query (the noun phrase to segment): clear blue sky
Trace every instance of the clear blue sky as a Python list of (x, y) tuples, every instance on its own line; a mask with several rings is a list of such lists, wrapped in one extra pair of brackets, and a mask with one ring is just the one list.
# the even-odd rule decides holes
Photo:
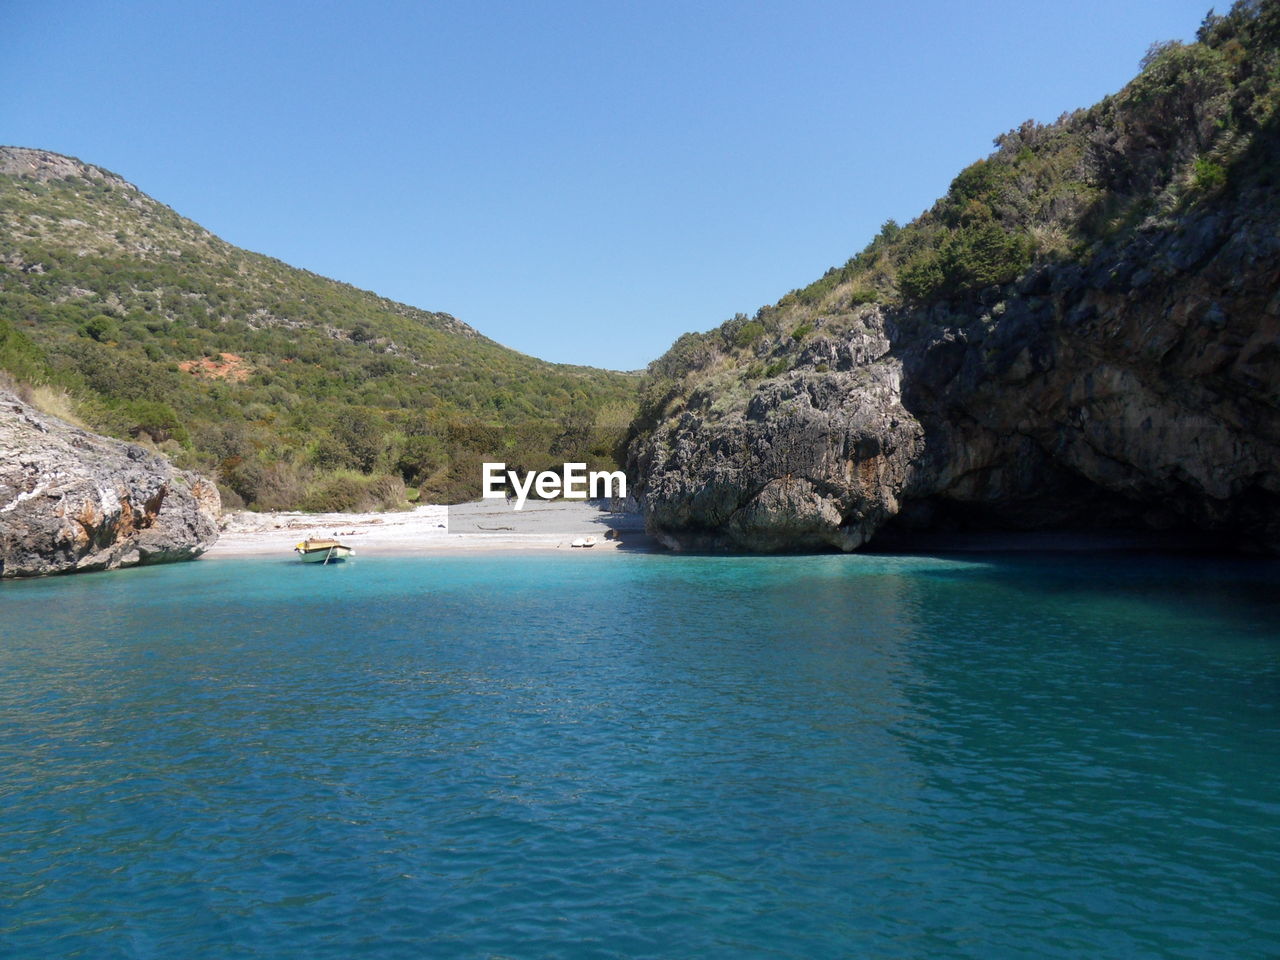
[(905, 223), (929, 206), (962, 167), (991, 151), (991, 138), (1029, 118), (1046, 121), (1122, 87), (1152, 40), (1191, 39), (1208, 7), (1206, 0), (1119, 0), (869, 3), (833, 0), (710, 0), (330, 3), (292, 0), (0, 2), (0, 143), (47, 148), (110, 168), (231, 242), (426, 309), (449, 311), (500, 342), (546, 359), (629, 369), (641, 367), (687, 330), (710, 328), (738, 311), (750, 313), (856, 253), (889, 217)]

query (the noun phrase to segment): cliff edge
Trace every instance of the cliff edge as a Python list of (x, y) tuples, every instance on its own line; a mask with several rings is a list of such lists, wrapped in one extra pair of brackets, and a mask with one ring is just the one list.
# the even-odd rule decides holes
[(197, 475), (175, 469), (166, 459), (136, 446), (98, 436), (38, 411), (11, 392), (0, 390), (0, 579), (195, 559), (217, 541), (220, 500), (215, 484)]
[(1197, 43), (1153, 45), (1137, 78), (1112, 98), (1047, 125), (1028, 122), (996, 139), (997, 152), (964, 170), (934, 207), (903, 228), (890, 221), (866, 249), (806, 288), (707, 333), (685, 335), (648, 370), (628, 459), (653, 535), (675, 548), (769, 551), (824, 548), (853, 550), (889, 532), (976, 530), (1154, 531), (1207, 537), (1231, 547), (1280, 549), (1280, 2), (1261, 0), (1206, 19)]

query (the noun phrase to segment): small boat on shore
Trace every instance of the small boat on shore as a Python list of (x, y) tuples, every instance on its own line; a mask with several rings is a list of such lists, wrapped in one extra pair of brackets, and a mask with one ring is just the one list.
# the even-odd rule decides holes
[(294, 549), (300, 556), (301, 561), (305, 563), (318, 563), (327, 564), (331, 562), (341, 562), (354, 554), (354, 549), (333, 539), (307, 539), (297, 544)]
[(580, 548), (586, 548), (593, 547), (596, 542), (595, 538), (591, 536), (583, 538), (577, 538), (570, 542), (571, 547)]

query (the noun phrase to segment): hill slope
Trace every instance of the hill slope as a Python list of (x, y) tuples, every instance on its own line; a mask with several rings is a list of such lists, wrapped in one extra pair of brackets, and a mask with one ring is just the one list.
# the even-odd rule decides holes
[(332, 508), (400, 499), (399, 483), (423, 484), (424, 495), (454, 500), (478, 492), (480, 459), (501, 456), (527, 465), (570, 457), (605, 463), (629, 417), (635, 379), (625, 374), (543, 362), (503, 347), (447, 314), (418, 310), (229, 245), (112, 173), (68, 157), (26, 148), (0, 147), (0, 367), (21, 380), (68, 393), (77, 416), (106, 433), (152, 440), (184, 466), (217, 473), (227, 499), (265, 507), (310, 506)]
[(1208, 16), (1194, 45), (1155, 45), (1137, 78), (1116, 96), (1045, 126), (1030, 122), (996, 139), (997, 152), (964, 170), (934, 207), (904, 228), (890, 222), (861, 254), (750, 318), (739, 316), (710, 333), (685, 335), (648, 370), (630, 446), (630, 469), (639, 477), (652, 531), (674, 545), (716, 545), (765, 550), (861, 546), (885, 528), (1083, 528), (1193, 529), (1280, 547), (1280, 110), (1280, 2), (1247, 0), (1225, 17)]

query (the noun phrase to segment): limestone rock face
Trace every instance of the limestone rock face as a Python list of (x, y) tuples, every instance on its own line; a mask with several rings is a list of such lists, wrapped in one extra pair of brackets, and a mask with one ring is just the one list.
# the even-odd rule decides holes
[(758, 382), (740, 403), (698, 405), (696, 398), (634, 439), (629, 460), (654, 535), (675, 548), (723, 547), (767, 551), (821, 547), (857, 548), (893, 519), (897, 528), (938, 528), (945, 520), (989, 529), (1110, 528), (1196, 531), (1271, 550), (1280, 550), (1280, 240), (1267, 203), (1241, 203), (1232, 211), (1215, 210), (1138, 233), (1089, 263), (1041, 264), (1012, 284), (985, 292), (978, 306), (858, 307), (853, 321), (814, 330), (786, 373)]
[(73, 158), (42, 150), (10, 146), (0, 146), (0, 174), (25, 177), (43, 182), (77, 177), (89, 180), (97, 180), (134, 192), (138, 189), (119, 176)]
[(834, 372), (800, 369), (762, 385), (745, 407), (713, 420), (688, 411), (640, 448), (633, 467), (641, 474), (650, 533), (671, 547), (713, 548), (723, 546), (766, 551), (828, 547), (851, 550), (863, 544), (884, 520), (898, 512), (900, 497), (924, 448), (923, 427), (901, 406), (902, 363), (890, 354), (890, 342), (876, 326), (838, 343), (823, 340), (814, 345), (815, 354), (833, 362)]
[(136, 446), (95, 435), (38, 411), (11, 393), (0, 389), (0, 577), (11, 578), (195, 559), (217, 540), (220, 500), (215, 484), (195, 474), (174, 469), (166, 459)]

